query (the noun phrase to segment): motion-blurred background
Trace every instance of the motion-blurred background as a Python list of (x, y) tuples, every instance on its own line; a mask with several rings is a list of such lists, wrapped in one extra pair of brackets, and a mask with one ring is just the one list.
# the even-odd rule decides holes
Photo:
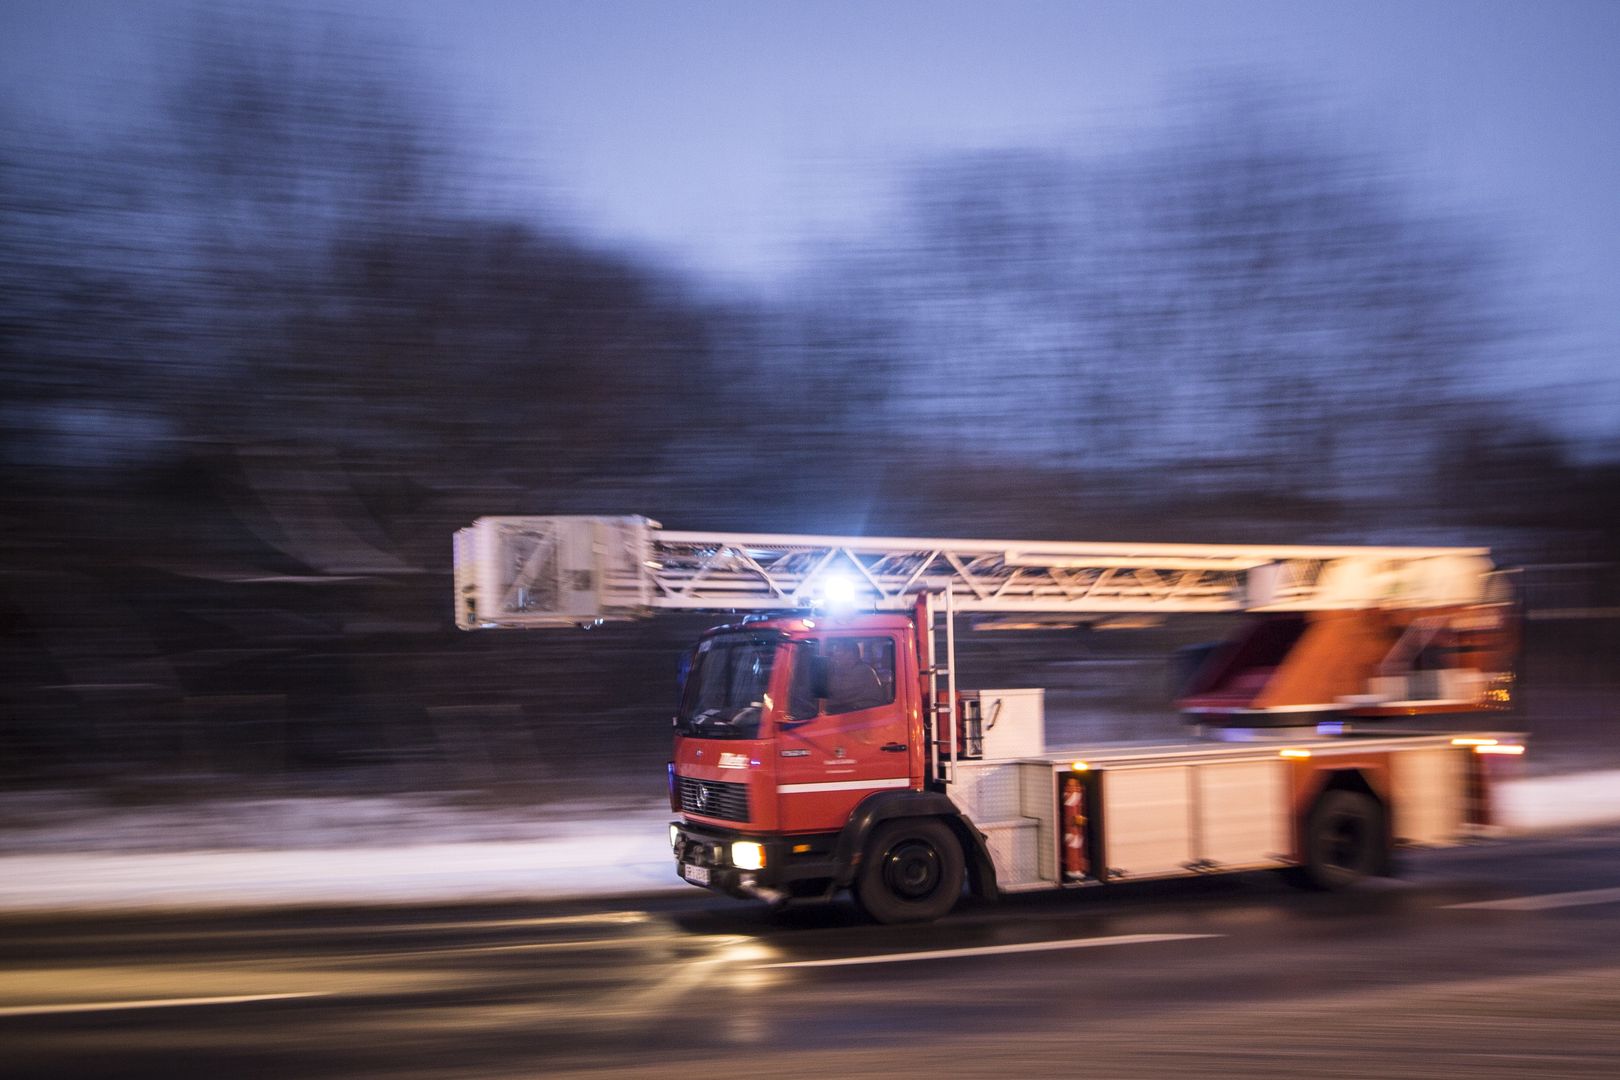
[[(643, 513), (673, 528), (1110, 540), (1483, 543), (1517, 566), (1528, 613), (1524, 711), (1539, 763), (1620, 762), (1613, 726), (1620, 628), (1620, 75), (1612, 61), (1620, 8), (1607, 3), (870, 5), (403, 3), (316, 5), (12, 2), (0, 13), (0, 501), (0, 785), (136, 802), (211, 795), (436, 792), (507, 802), (659, 797), (679, 652), (705, 620), (554, 633), (457, 634), (450, 612), (450, 533), (481, 513)], [(967, 663), (983, 681), (1050, 685), (1073, 730), (1128, 737), (1173, 731), (1164, 654), (1210, 628), (1176, 625), (1117, 633), (1082, 627), (1024, 638), (1008, 654), (970, 637)]]

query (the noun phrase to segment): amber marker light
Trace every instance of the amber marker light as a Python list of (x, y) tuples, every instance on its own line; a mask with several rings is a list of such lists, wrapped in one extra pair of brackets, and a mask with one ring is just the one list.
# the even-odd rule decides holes
[(1311, 757), (1311, 751), (1307, 749), (1291, 748), (1280, 750), (1278, 757), (1296, 759), (1302, 759)]
[(1514, 744), (1493, 744), (1489, 745), (1476, 745), (1472, 748), (1476, 754), (1483, 754), (1515, 756), (1522, 755), (1525, 751), (1525, 746)]
[(1451, 745), (1462, 747), (1473, 747), (1477, 748), (1498, 745), (1498, 740), (1493, 738), (1465, 737), (1451, 739)]
[(1071, 763), (1071, 770), (1077, 772), (1084, 772), (1089, 770), (1089, 764), (1084, 761), (1075, 761)]

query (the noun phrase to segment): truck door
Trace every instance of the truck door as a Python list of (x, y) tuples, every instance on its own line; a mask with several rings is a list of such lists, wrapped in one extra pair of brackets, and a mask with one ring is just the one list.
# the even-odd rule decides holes
[[(791, 832), (832, 831), (841, 828), (858, 802), (877, 790), (911, 787), (908, 730), (903, 689), (897, 683), (895, 662), (898, 643), (894, 635), (853, 632), (793, 643), (789, 700), (779, 722), (777, 773), (780, 827)], [(818, 667), (825, 683), (816, 687)]]

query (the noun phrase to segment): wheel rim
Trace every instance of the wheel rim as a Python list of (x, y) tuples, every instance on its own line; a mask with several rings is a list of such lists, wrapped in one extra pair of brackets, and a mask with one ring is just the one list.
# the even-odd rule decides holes
[(903, 899), (914, 900), (926, 898), (938, 888), (942, 873), (941, 858), (932, 845), (922, 840), (907, 839), (892, 847), (884, 856), (883, 877), (885, 885), (892, 894)]

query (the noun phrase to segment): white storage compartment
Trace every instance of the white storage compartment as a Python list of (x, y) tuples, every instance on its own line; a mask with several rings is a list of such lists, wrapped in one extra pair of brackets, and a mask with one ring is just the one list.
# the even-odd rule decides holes
[(1207, 764), (1196, 768), (1197, 855), (1214, 869), (1272, 865), (1286, 860), (1290, 848), (1287, 763), (1280, 760)]
[(961, 762), (957, 765), (951, 791), (952, 800), (976, 823), (990, 822), (1016, 818), (1023, 815), (1019, 769), (1015, 763)]
[(1047, 762), (959, 762), (951, 792), (952, 800), (985, 835), (1000, 887), (1012, 891), (1055, 881), (1056, 861), (1052, 848), (1055, 810), (1052, 766)]
[(1127, 879), (1183, 873), (1194, 858), (1190, 808), (1192, 769), (1186, 766), (1157, 767), (1109, 770), (1103, 778), (1103, 800), (1104, 854), (1110, 876)]
[(1044, 716), (1044, 689), (982, 690), (978, 691), (982, 740), (982, 755), (985, 760), (1037, 757), (1045, 751)]
[(1054, 883), (1058, 880), (1057, 849), (1058, 808), (1056, 796), (1056, 775), (1048, 762), (1018, 764), (1021, 814), (1036, 824), (1037, 871), (1041, 879)]

